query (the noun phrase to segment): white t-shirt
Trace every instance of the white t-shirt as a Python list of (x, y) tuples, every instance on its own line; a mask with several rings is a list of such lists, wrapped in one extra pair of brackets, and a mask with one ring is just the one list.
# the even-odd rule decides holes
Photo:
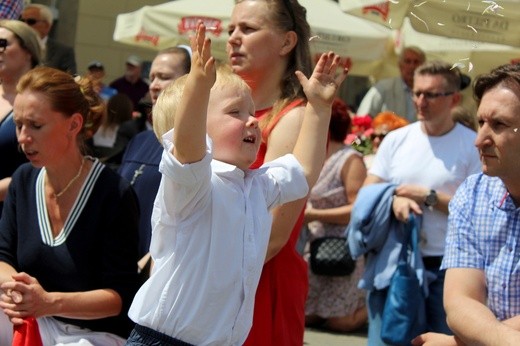
[[(414, 184), (424, 186), (453, 196), (459, 185), (470, 175), (482, 171), (478, 151), (474, 145), (476, 133), (457, 123), (451, 131), (441, 136), (427, 136), (421, 128), (422, 122), (417, 122), (391, 132), (385, 137), (380, 146), (368, 173), (377, 176), (387, 182), (398, 184)], [(445, 239), (447, 227), (447, 214), (437, 210), (428, 208), (423, 205), (423, 213), (420, 245), (423, 256), (442, 256), (444, 252)]]
[(173, 143), (169, 140), (172, 136), (171, 131), (163, 136), (165, 147), (159, 169), (163, 175), (155, 202), (152, 217), (152, 237), (150, 251), (155, 262), (151, 278), (138, 290), (128, 314), (134, 322), (189, 343), (197, 345), (242, 345), (251, 329), (255, 294), (266, 254), (272, 221), (270, 209), (277, 205), (305, 197), (309, 189), (302, 168), (294, 156), (288, 155), (264, 165), (257, 170), (243, 171), (235, 166), (212, 160), (209, 139), (207, 155), (199, 162), (182, 165), (171, 154)]

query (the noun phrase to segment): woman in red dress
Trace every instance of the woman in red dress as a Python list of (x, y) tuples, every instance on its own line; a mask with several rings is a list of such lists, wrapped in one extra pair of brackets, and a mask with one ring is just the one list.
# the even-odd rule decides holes
[[(305, 103), (305, 96), (294, 72), (299, 70), (309, 77), (312, 67), (309, 45), (310, 27), (306, 20), (305, 9), (295, 0), (238, 0), (232, 13), (229, 29), (229, 38), (227, 48), (229, 60), (234, 71), (242, 77), (251, 88), (254, 102), (263, 132), (263, 140), (256, 162), (251, 166), (254, 168), (283, 155), (292, 152), (300, 129)], [(303, 342), (305, 319), (304, 310), (308, 287), (307, 266), (301, 256), (296, 252), (295, 247), (302, 223), (305, 199), (284, 205), (273, 211), (273, 223), (269, 248), (257, 291), (252, 329), (245, 344), (249, 346), (290, 345), (301, 346)]]

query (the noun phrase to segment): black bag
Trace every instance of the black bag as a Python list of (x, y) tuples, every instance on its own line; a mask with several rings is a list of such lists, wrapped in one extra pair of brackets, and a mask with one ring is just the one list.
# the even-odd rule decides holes
[(345, 237), (336, 237), (330, 236), (316, 239), (310, 243), (310, 264), (312, 272), (317, 275), (328, 276), (346, 276), (351, 274), (355, 270), (356, 261), (351, 257)]

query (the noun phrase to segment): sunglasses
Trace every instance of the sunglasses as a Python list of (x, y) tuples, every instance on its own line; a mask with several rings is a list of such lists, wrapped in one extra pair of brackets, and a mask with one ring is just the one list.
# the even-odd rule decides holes
[(4, 38), (0, 39), (0, 53), (3, 53), (6, 49), (7, 45), (8, 47), (8, 43), (7, 39), (2, 39)]
[(24, 22), (30, 26), (32, 26), (41, 21), (43, 21), (44, 20), (40, 20), (33, 18), (20, 18), (20, 21)]
[(376, 138), (380, 140), (381, 142), (383, 139), (386, 135), (386, 132), (384, 135), (383, 133), (377, 134), (374, 133), (370, 135), (370, 137), (372, 141), (376, 139)]

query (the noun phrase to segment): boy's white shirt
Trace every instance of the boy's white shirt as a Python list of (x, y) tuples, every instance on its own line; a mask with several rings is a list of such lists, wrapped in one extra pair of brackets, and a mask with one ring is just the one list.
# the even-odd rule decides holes
[(163, 136), (164, 151), (160, 165), (162, 176), (152, 215), (152, 236), (150, 251), (155, 262), (152, 276), (137, 292), (128, 315), (135, 322), (194, 345), (242, 345), (251, 327), (255, 294), (266, 254), (272, 221), (270, 210), (275, 206), (305, 197), (308, 191), (308, 186), (301, 166), (293, 155), (289, 154), (266, 164), (258, 169), (245, 172), (235, 166), (211, 159), (211, 141), (207, 137), (207, 154), (201, 161), (190, 164), (180, 164), (171, 153), (173, 147), (171, 130)]

